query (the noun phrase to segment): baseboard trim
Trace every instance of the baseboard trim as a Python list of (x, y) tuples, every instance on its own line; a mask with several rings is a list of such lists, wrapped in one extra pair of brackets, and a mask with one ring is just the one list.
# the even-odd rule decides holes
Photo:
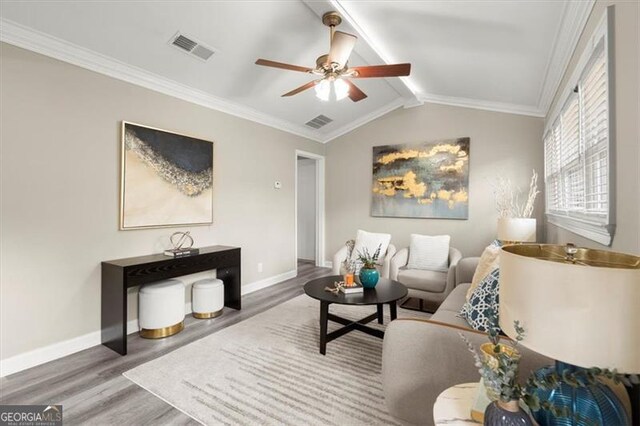
[(281, 274), (270, 277), (242, 286), (241, 290), (241, 294), (244, 295), (249, 294), (276, 284), (289, 279), (296, 277), (297, 271), (294, 269)]
[[(87, 334), (56, 343), (11, 357), (0, 361), (0, 377), (4, 377), (72, 354), (101, 344), (101, 333), (99, 330)], [(292, 270), (281, 274), (270, 277), (242, 286), (241, 291), (242, 295), (248, 294), (268, 287), (279, 283), (288, 279), (294, 278), (297, 274), (297, 270)], [(132, 334), (139, 331), (138, 321), (137, 318), (127, 322), (127, 334)], [(185, 314), (190, 314), (192, 311), (190, 302), (185, 304)]]
[(43, 364), (50, 361), (64, 357), (91, 347), (101, 344), (101, 331), (96, 331), (61, 342), (53, 344), (11, 357), (4, 360), (0, 361), (0, 376), (3, 377)]
[(333, 262), (331, 261), (330, 261), (325, 260), (324, 262), (324, 266), (330, 268), (334, 267), (333, 266)]

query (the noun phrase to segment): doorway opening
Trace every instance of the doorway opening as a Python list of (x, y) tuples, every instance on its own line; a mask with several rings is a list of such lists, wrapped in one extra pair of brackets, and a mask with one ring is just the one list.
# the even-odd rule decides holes
[(324, 162), (324, 157), (320, 155), (296, 150), (295, 165), (295, 245), (295, 251), (296, 267), (307, 264), (318, 266), (324, 266)]

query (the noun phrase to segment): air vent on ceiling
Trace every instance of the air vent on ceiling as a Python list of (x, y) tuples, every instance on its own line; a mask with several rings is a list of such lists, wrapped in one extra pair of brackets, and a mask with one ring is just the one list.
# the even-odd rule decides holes
[(319, 129), (333, 121), (333, 119), (331, 119), (323, 115), (320, 115), (305, 123), (306, 125), (315, 129)]
[(215, 53), (215, 50), (206, 46), (190, 37), (178, 32), (170, 39), (169, 43), (173, 46), (177, 48), (181, 51), (190, 55), (206, 61)]

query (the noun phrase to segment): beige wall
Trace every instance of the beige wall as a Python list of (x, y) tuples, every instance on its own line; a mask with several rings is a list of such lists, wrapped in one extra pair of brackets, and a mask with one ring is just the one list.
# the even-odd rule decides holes
[[(614, 80), (615, 100), (616, 151), (615, 160), (617, 188), (616, 195), (616, 214), (617, 228), (611, 249), (640, 255), (640, 146), (638, 121), (640, 115), (639, 108), (640, 96), (639, 87), (640, 71), (638, 67), (640, 47), (639, 22), (639, 2), (620, 1), (597, 1), (587, 23), (556, 96), (553, 106), (557, 103), (589, 39), (600, 22), (608, 5), (615, 5), (615, 30), (614, 34), (615, 46), (615, 75)], [(547, 238), (549, 242), (556, 243), (574, 242), (579, 245), (595, 248), (609, 248), (551, 224), (547, 224)]]
[[(294, 169), (296, 148), (322, 154), (322, 145), (287, 133), (198, 106), (8, 45), (1, 44), (2, 242), (0, 355), (1, 359), (100, 330), (100, 261), (158, 252), (167, 245), (167, 238), (175, 229), (119, 231), (119, 132), (121, 119), (189, 134), (215, 142), (214, 173), (214, 225), (182, 229), (190, 229), (197, 245), (225, 244), (242, 247), (242, 282), (246, 284), (290, 271), (296, 267), (294, 256)], [(282, 180), (282, 190), (273, 189), (274, 180)], [(258, 261), (265, 265), (262, 274), (257, 269)]]
[[(533, 168), (542, 174), (543, 158), (542, 140), (543, 120), (539, 118), (431, 104), (419, 107), (397, 110), (329, 143), (327, 147), (327, 259), (348, 239), (354, 237), (357, 229), (391, 233), (393, 243), (400, 247), (408, 245), (410, 233), (416, 233), (432, 235), (451, 234), (451, 245), (462, 250), (464, 256), (479, 255), (484, 247), (495, 237), (497, 215), (494, 204), (492, 184), (498, 176), (510, 177), (514, 183), (526, 190)], [(469, 220), (378, 218), (370, 216), (372, 165), (372, 147), (379, 145), (425, 142), (467, 136), (471, 138), (470, 157)], [(541, 223), (542, 201), (542, 197), (537, 202), (536, 216)]]

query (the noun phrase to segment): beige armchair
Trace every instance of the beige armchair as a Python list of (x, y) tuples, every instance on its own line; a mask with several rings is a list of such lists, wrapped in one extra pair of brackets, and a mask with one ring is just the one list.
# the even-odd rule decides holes
[(403, 283), (408, 289), (408, 297), (420, 299), (420, 308), (423, 309), (423, 301), (432, 302), (438, 304), (442, 303), (451, 292), (455, 286), (456, 282), (456, 267), (462, 256), (460, 251), (450, 246), (449, 253), (449, 266), (447, 271), (434, 271), (419, 269), (408, 269), (407, 265), (409, 257), (409, 248), (404, 248), (397, 252), (391, 261), (390, 268), (390, 279)]
[[(386, 253), (380, 262), (382, 267), (379, 270), (381, 278), (390, 278), (390, 266), (391, 260), (396, 253), (396, 248), (393, 244), (389, 244)], [(341, 275), (341, 267), (343, 263), (347, 258), (350, 254), (350, 249), (346, 244), (335, 254), (333, 258), (333, 262), (332, 266), (334, 275)]]

